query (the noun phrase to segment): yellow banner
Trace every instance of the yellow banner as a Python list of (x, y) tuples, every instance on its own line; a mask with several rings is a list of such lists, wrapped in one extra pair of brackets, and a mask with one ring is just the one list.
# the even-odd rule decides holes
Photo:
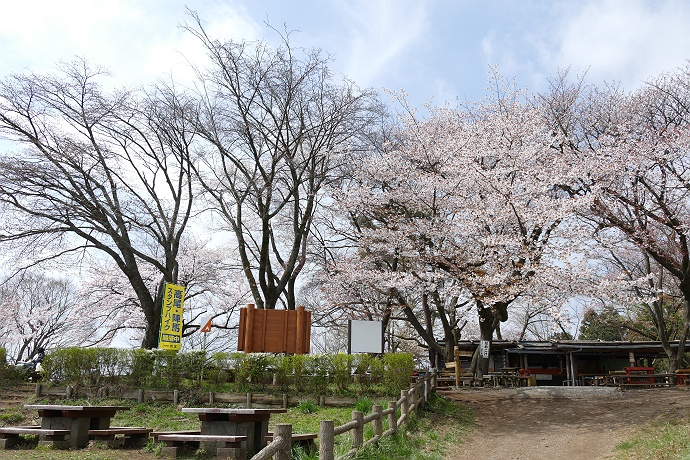
[(183, 307), (184, 295), (185, 291), (184, 287), (168, 283), (165, 284), (162, 308), (159, 341), (159, 349), (180, 350), (182, 343)]

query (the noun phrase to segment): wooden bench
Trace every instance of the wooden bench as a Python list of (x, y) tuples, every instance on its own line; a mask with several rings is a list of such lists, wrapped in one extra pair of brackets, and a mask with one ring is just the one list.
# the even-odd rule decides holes
[(0, 449), (7, 449), (20, 444), (22, 435), (39, 436), (39, 445), (52, 447), (60, 449), (69, 449), (69, 442), (68, 438), (70, 434), (70, 430), (61, 430), (43, 429), (31, 427), (6, 427), (0, 429)]
[[(318, 434), (314, 433), (310, 433), (300, 434), (292, 433), (292, 447), (298, 447), (302, 448), (308, 452), (312, 453), (317, 452), (315, 440), (318, 438)], [(273, 433), (269, 432), (266, 437), (266, 441), (269, 443), (273, 441)]]
[(202, 433), (198, 430), (185, 430), (181, 431), (169, 431), (151, 432), (150, 437), (154, 443), (159, 443), (159, 436), (164, 435), (199, 435)]
[(89, 430), (89, 439), (98, 442), (103, 442), (109, 447), (143, 447), (148, 442), (149, 434), (154, 430), (140, 427), (113, 427), (106, 429), (97, 429)]
[(167, 444), (161, 451), (162, 455), (176, 458), (186, 443), (198, 448), (200, 443), (207, 443), (205, 447), (211, 454), (215, 453), (219, 459), (245, 460), (247, 455), (246, 448), (241, 446), (242, 442), (247, 440), (247, 436), (204, 435), (198, 434), (162, 434), (158, 436), (158, 440)]

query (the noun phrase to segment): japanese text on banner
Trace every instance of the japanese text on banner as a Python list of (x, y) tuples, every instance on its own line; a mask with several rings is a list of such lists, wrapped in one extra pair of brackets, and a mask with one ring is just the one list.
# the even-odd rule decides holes
[(159, 342), (159, 349), (180, 350), (182, 342), (182, 329), (183, 307), (184, 295), (185, 291), (184, 287), (168, 283), (165, 284), (161, 316), (161, 320)]

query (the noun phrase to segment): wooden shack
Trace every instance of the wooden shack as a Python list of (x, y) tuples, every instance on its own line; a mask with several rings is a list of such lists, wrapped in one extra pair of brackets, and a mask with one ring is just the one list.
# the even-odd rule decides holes
[[(518, 368), (526, 375), (534, 376), (538, 385), (585, 385), (588, 379), (623, 372), (625, 368), (638, 367), (653, 367), (655, 360), (667, 357), (659, 341), (573, 341), (492, 341), (489, 364), (490, 372), (497, 372), (504, 368)], [(479, 340), (458, 341), (458, 350), (473, 353), (479, 345)], [(470, 368), (471, 357), (464, 356), (461, 360), (461, 366), (466, 369)], [(678, 348), (679, 342), (675, 341), (670, 344), (672, 348)], [(690, 350), (690, 342), (686, 342), (686, 349)]]

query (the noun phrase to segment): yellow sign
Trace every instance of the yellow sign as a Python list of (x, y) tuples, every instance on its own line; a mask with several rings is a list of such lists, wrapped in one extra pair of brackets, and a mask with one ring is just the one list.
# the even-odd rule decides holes
[(184, 295), (185, 291), (184, 287), (168, 283), (165, 284), (162, 308), (159, 341), (159, 349), (179, 350), (182, 344), (183, 308)]

